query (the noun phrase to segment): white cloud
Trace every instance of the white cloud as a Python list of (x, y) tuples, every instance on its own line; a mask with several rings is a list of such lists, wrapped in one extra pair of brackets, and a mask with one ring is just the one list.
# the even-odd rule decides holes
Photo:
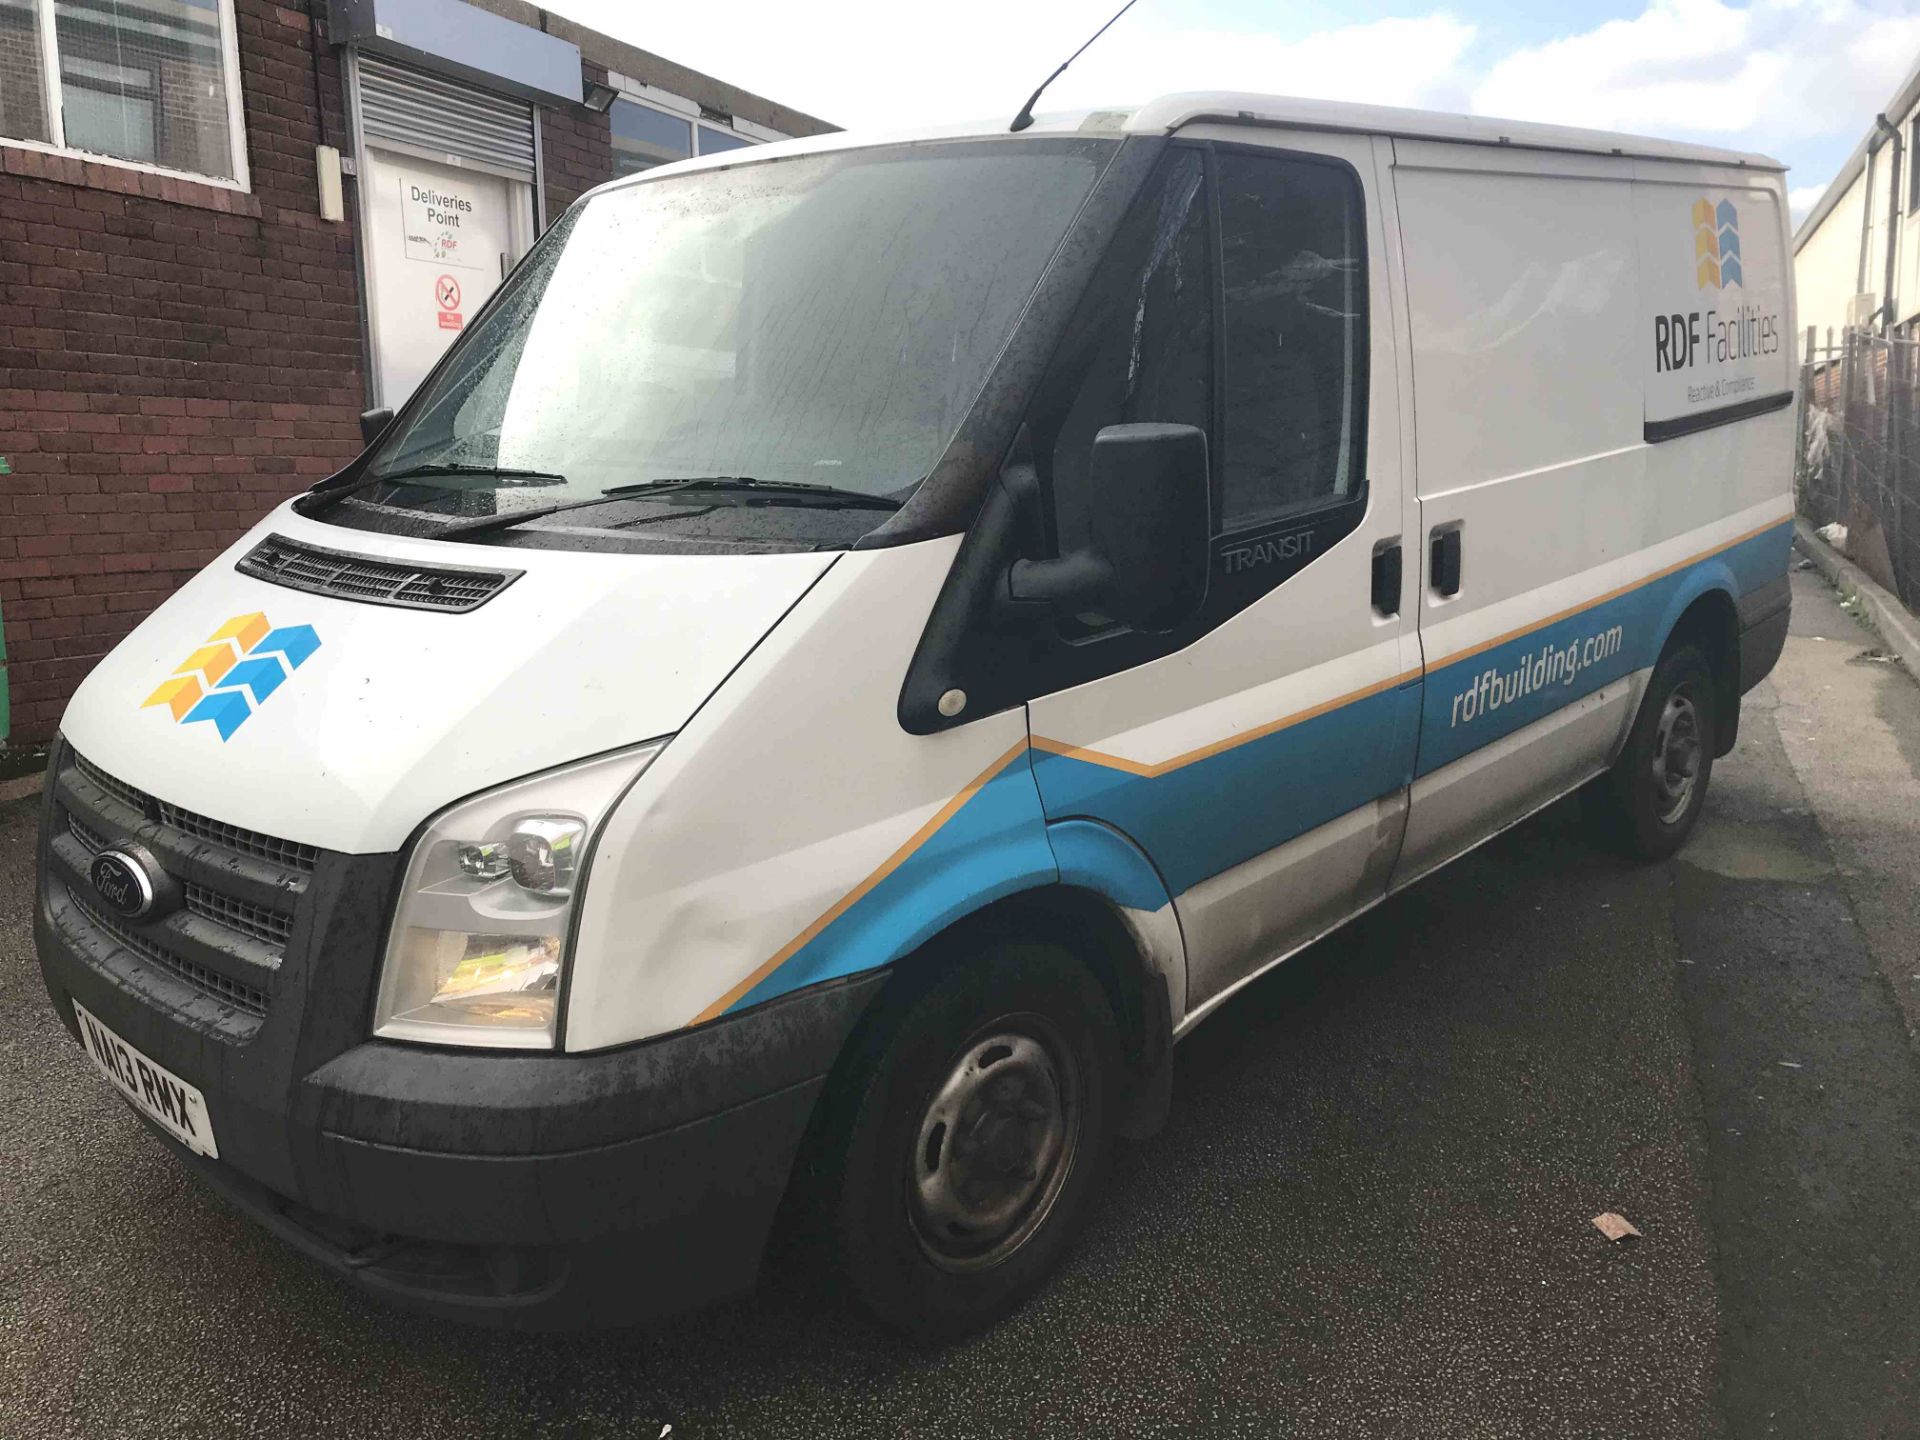
[(1654, 0), (1642, 14), (1507, 55), (1494, 63), (1472, 95), (1473, 108), (1482, 113), (1603, 128), (1717, 140), (1747, 148), (1780, 148), (1814, 136), (1863, 132), (1875, 106), (1901, 81), (1920, 46), (1920, 15), (1879, 14), (1854, 0), (1761, 0), (1743, 9), (1711, 0)]
[(1430, 108), (1461, 107), (1469, 86), (1461, 64), (1476, 35), (1476, 28), (1442, 12), (1421, 17), (1393, 18), (1336, 28), (1292, 41), (1250, 32), (1143, 27), (1138, 42), (1103, 58), (1090, 50), (1083, 76), (1072, 69), (1048, 92), (1046, 103), (1071, 108), (1134, 100), (1181, 90), (1230, 90)]
[[(648, 50), (842, 126), (892, 128), (1012, 113), (1040, 81), (1111, 15), (1114, 0), (1077, 0), (1071, 5), (1018, 0), (981, 0), (968, 7), (900, 5), (896, 0), (842, 0), (829, 6), (738, 2), (721, 12), (695, 5), (637, 7), (624, 0), (547, 0), (552, 9)], [(1470, 82), (1462, 67), (1476, 28), (1443, 12), (1338, 27), (1293, 40), (1255, 31), (1200, 25), (1179, 4), (1142, 5), (1118, 23), (1048, 90), (1040, 109), (1130, 105), (1173, 90), (1232, 89), (1427, 107), (1463, 108)]]
[(1788, 199), (1791, 223), (1796, 228), (1819, 200), (1827, 188), (1824, 184), (1811, 185), (1791, 188), (1788, 192)]
[[(1472, 16), (1483, 0), (1412, 0), (1416, 13), (1299, 34), (1298, 7), (1248, 5), (1242, 0), (1143, 0), (1050, 88), (1041, 109), (1129, 105), (1178, 89), (1236, 89), (1480, 113), (1662, 135), (1769, 152), (1808, 165), (1794, 180), (1820, 180), (1864, 131), (1920, 50), (1920, 5), (1910, 0), (1648, 0), (1639, 14), (1582, 28), (1567, 18), (1559, 38), (1514, 50), (1496, 50)], [(637, 5), (631, 0), (546, 0), (552, 7), (606, 33), (839, 125), (891, 129), (947, 121), (1009, 119), (1037, 82), (1110, 16), (1115, 0), (978, 0), (968, 8), (904, 5), (895, 0), (734, 0), (722, 11), (695, 5)]]

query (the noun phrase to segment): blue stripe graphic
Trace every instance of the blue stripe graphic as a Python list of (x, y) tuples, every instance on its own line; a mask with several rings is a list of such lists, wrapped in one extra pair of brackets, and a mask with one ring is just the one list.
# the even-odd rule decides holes
[[(1712, 588), (1737, 596), (1783, 576), (1793, 530), (1789, 521), (1618, 596), (1461, 661), (1440, 664), (1424, 676), (1161, 774), (1147, 777), (1074, 756), (1030, 749), (1010, 760), (915, 851), (728, 1008), (735, 1012), (804, 986), (890, 964), (974, 909), (1010, 894), (1056, 881), (1087, 886), (1132, 909), (1156, 910), (1198, 883), (1410, 783), (1416, 773), (1427, 774), (1655, 661), (1673, 625), (1691, 602)], [(1617, 628), (1619, 647), (1576, 671), (1571, 682), (1519, 687), (1508, 701), (1505, 677), (1549, 654)], [(1461, 721), (1454, 701), (1490, 670), (1502, 678), (1502, 700)]]
[(728, 1009), (738, 1011), (794, 989), (885, 965), (914, 949), (969, 912), (1008, 894), (1056, 881), (1058, 875), (1026, 750), (1011, 760), (901, 864)]
[[(1695, 599), (1713, 588), (1740, 595), (1784, 574), (1793, 530), (1790, 521), (1612, 599), (1463, 660), (1446, 662), (1427, 671), (1417, 774), (1426, 775), (1551, 714), (1555, 710), (1655, 662), (1676, 620)], [(1588, 660), (1584, 647), (1604, 637), (1619, 626), (1618, 649)]]
[(1410, 782), (1421, 685), (1415, 680), (1156, 776), (1141, 776), (1078, 757), (1036, 751), (1034, 772), (1051, 818), (1088, 817), (1104, 821), (1135, 840), (1155, 862), (1175, 898), (1195, 884)]

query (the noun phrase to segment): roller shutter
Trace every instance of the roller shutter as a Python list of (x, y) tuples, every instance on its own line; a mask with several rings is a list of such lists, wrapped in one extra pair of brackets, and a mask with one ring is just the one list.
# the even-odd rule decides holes
[(497, 95), (361, 52), (357, 65), (362, 130), (368, 143), (398, 149), (443, 162), (471, 166), (530, 182), (535, 179), (534, 116), (529, 103)]

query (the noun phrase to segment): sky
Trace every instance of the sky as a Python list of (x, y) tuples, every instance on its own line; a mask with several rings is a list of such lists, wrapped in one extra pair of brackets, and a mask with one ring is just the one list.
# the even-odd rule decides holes
[[(1795, 220), (1815, 201), (1920, 55), (1920, 5), (1893, 0), (1576, 0), (1461, 0), (1448, 4), (1251, 0), (1139, 0), (1132, 10), (1050, 87), (1040, 110), (1122, 106), (1181, 89), (1234, 89), (1446, 110), (1625, 131), (1765, 152), (1787, 163)], [(734, 0), (722, 5), (641, 5), (632, 0), (545, 0), (548, 8), (615, 37), (846, 128), (899, 127), (1013, 114), (1035, 85), (1109, 17), (1121, 0), (984, 0), (934, 5), (888, 0)]]

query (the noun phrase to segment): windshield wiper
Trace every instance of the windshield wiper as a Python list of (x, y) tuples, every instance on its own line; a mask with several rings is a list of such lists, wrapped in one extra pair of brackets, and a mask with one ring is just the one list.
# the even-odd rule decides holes
[(507, 528), (529, 521), (575, 509), (606, 504), (612, 497), (604, 494), (596, 497), (535, 506), (445, 523), (434, 530), (429, 538), (437, 539), (470, 535)]
[[(767, 492), (761, 498), (770, 503), (786, 503), (821, 508), (866, 508), (896, 511), (902, 502), (878, 495), (803, 482), (770, 482), (742, 476), (713, 476), (648, 480), (610, 487), (596, 496), (441, 522), (431, 533), (435, 539), (475, 535), (508, 528), (567, 511), (601, 505), (620, 500), (651, 499), (692, 490), (726, 493), (732, 491)], [(462, 473), (538, 476), (547, 472), (529, 471), (494, 471), (481, 466)], [(432, 512), (417, 512), (430, 519)], [(382, 480), (399, 478), (382, 475)]]
[(447, 476), (473, 477), (539, 485), (565, 484), (566, 476), (557, 473), (533, 469), (447, 462), (433, 462), (416, 465), (370, 478), (367, 483), (396, 482), (424, 477)]
[(771, 503), (788, 503), (820, 508), (868, 508), (898, 511), (902, 502), (878, 495), (803, 482), (770, 482), (742, 476), (716, 476), (649, 480), (610, 487), (596, 497), (527, 508), (445, 524), (433, 532), (433, 538), (467, 536), (505, 528), (571, 510), (600, 505), (623, 499), (651, 499), (688, 491), (728, 493), (734, 491), (769, 492), (762, 498)]
[[(530, 469), (445, 462), (434, 462), (412, 466), (390, 473), (363, 476), (346, 484), (321, 487), (312, 492), (311, 501), (301, 513), (312, 515), (376, 484), (444, 476), (460, 476), (505, 481), (510, 486), (517, 484), (545, 486), (565, 483), (566, 477), (557, 473)], [(459, 487), (443, 487), (455, 494)]]
[(771, 492), (763, 497), (771, 503), (778, 503), (790, 496), (795, 502), (826, 505), (838, 508), (869, 508), (893, 511), (900, 509), (902, 502), (883, 495), (806, 482), (760, 480), (749, 476), (716, 475), (712, 476), (655, 479), (612, 487), (602, 492), (605, 496), (629, 496), (649, 493), (664, 494), (690, 490)]

